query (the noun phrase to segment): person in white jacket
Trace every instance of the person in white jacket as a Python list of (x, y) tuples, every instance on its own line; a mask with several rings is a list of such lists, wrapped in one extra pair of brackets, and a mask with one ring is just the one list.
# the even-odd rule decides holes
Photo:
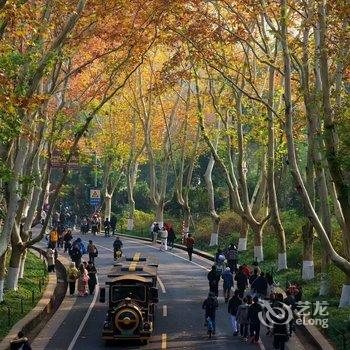
[(167, 244), (168, 232), (164, 226), (160, 232), (160, 236), (161, 240), (160, 249), (162, 251), (167, 251)]

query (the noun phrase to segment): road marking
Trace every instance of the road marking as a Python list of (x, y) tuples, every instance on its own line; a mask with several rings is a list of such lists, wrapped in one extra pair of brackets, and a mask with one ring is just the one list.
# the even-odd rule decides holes
[(167, 347), (167, 335), (163, 333), (162, 336), (162, 340), (161, 349), (166, 349)]
[[(190, 263), (199, 267), (206, 270), (206, 271), (210, 271), (211, 270), (202, 265), (192, 261), (189, 261), (188, 259), (181, 256), (175, 253), (174, 253), (167, 251), (165, 252), (169, 254), (170, 254), (179, 258)], [(158, 247), (155, 247), (146, 243), (145, 243), (138, 241), (136, 241), (144, 245), (153, 249), (159, 250)], [(128, 237), (124, 239), (131, 241), (134, 241), (134, 239)]]
[(166, 317), (167, 315), (167, 305), (163, 305), (163, 316)]
[(167, 293), (166, 292), (166, 290), (164, 284), (160, 278), (161, 277), (157, 276), (157, 279), (160, 286), (163, 294)]
[(258, 343), (260, 350), (265, 350), (265, 347), (261, 340), (260, 339)]
[(98, 294), (99, 294), (99, 286), (98, 277), (96, 274), (97, 283), (95, 287), (95, 292), (94, 297), (79, 327), (67, 349), (68, 350), (72, 350), (87, 321), (94, 306), (96, 302)]

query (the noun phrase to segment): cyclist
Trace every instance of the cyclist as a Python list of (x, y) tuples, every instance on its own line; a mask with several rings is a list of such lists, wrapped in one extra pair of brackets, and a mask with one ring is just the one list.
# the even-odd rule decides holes
[(202, 303), (202, 308), (205, 309), (205, 318), (207, 322), (209, 338), (211, 334), (215, 334), (215, 320), (216, 308), (218, 308), (218, 301), (213, 292), (209, 292), (208, 298), (204, 300), (203, 305)]
[[(122, 251), (121, 250), (122, 246), (123, 248), (123, 244), (118, 236), (117, 236), (113, 244), (114, 252), (114, 258), (116, 259), (121, 256)], [(120, 256), (117, 256), (118, 255)]]

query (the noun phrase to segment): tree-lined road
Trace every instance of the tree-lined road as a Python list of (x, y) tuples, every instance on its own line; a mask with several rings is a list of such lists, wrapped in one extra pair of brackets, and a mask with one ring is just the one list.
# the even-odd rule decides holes
[[(209, 340), (204, 325), (204, 314), (201, 305), (208, 292), (208, 285), (206, 276), (212, 262), (194, 255), (193, 262), (188, 261), (186, 252), (176, 249), (166, 252), (160, 252), (158, 247), (151, 244), (131, 239), (123, 239), (124, 245), (124, 253), (128, 255), (138, 252), (156, 256), (159, 260), (159, 301), (156, 318), (155, 330), (148, 345), (142, 346), (138, 343), (116, 343), (107, 347), (136, 349), (228, 349), (253, 349), (257, 346), (243, 342), (239, 337), (233, 337), (227, 311), (227, 306), (224, 302), (223, 297), (219, 296), (219, 308), (217, 314), (217, 327), (216, 336)], [(107, 309), (107, 304), (98, 303), (97, 295), (77, 298), (67, 295), (57, 314), (50, 321), (33, 343), (33, 349), (40, 349), (55, 350), (61, 349), (88, 350), (102, 349), (106, 348), (105, 342), (101, 338), (102, 327)], [(99, 284), (104, 285), (107, 274), (113, 263), (112, 238), (86, 236), (85, 240), (92, 238), (99, 251), (99, 255), (96, 262), (98, 270)], [(271, 339), (264, 336), (265, 331), (261, 330), (263, 343), (259, 345), (261, 349), (272, 349)], [(298, 343), (294, 342), (290, 349), (298, 349)]]

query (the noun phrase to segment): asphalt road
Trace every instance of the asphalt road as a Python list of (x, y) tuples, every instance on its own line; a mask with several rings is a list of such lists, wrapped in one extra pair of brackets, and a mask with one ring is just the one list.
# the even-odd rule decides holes
[[(200, 306), (208, 293), (207, 273), (211, 265), (210, 261), (194, 255), (193, 262), (188, 262), (187, 253), (178, 249), (166, 252), (160, 252), (159, 247), (152, 244), (131, 239), (122, 239), (124, 244), (123, 253), (130, 254), (138, 252), (156, 256), (159, 260), (159, 299), (155, 324), (155, 329), (148, 345), (142, 346), (138, 343), (117, 343), (107, 346), (101, 338), (102, 327), (107, 309), (107, 304), (99, 303), (97, 296), (79, 297), (71, 297), (67, 295), (58, 313), (41, 332), (33, 343), (33, 349), (60, 350), (64, 349), (73, 350), (91, 350), (111, 348), (122, 349), (212, 349), (272, 349), (271, 338), (264, 335), (266, 330), (262, 329), (262, 341), (259, 346), (246, 343), (238, 337), (233, 337), (225, 302), (223, 297), (219, 296), (219, 307), (216, 318), (216, 334), (212, 339), (208, 339), (204, 325), (204, 313)], [(83, 236), (84, 240), (92, 239), (100, 252), (96, 262), (100, 286), (104, 285), (107, 274), (113, 263), (113, 238), (88, 236)], [(299, 343), (294, 341), (290, 349), (302, 349)]]

